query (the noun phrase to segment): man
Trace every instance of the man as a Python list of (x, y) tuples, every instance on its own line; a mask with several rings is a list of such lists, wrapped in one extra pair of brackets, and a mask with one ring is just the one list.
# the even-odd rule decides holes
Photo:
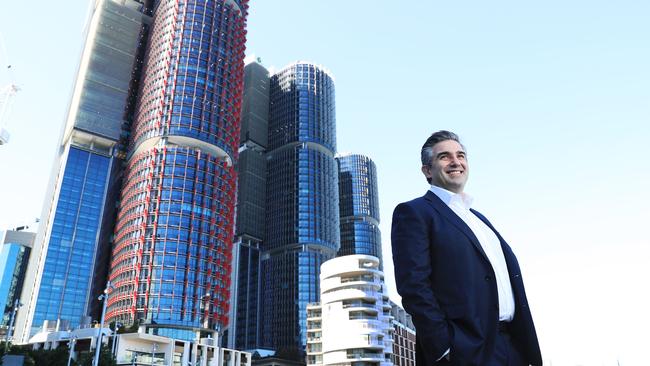
[(468, 177), (469, 169), (466, 152), (457, 135), (448, 131), (439, 131), (429, 137), (421, 149), (422, 171), (432, 187), (424, 196), (398, 205), (394, 211), (391, 237), (396, 283), (405, 310), (412, 316), (416, 329), (416, 360), (418, 366), (431, 366), (438, 364), (492, 366), (542, 365), (542, 359), (517, 260), (509, 246), (484, 216), (470, 208), (472, 200), (463, 190)]

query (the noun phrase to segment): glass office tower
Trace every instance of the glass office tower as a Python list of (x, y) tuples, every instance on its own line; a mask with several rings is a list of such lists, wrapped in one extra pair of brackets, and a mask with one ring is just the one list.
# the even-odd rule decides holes
[(380, 259), (380, 269), (382, 255), (379, 225), (379, 210), (376, 166), (372, 160), (366, 156), (358, 154), (350, 154), (337, 157), (339, 181), (340, 217), (341, 246), (337, 256), (357, 254), (371, 255)]
[(311, 63), (297, 62), (286, 67), (271, 77), (269, 124), (269, 145), (267, 149), (267, 182), (266, 233), (262, 254), (263, 284), (263, 347), (279, 350), (285, 349), (303, 352), (306, 342), (306, 308), (308, 303), (319, 301), (319, 273), (321, 264), (336, 255), (339, 245), (338, 175), (334, 154), (336, 149), (335, 123), (334, 84), (329, 72)]
[(30, 336), (37, 332), (45, 320), (55, 321), (75, 327), (91, 316), (98, 320), (97, 288), (104, 289), (114, 221), (114, 208), (119, 190), (121, 166), (125, 153), (125, 138), (132, 118), (143, 47), (146, 40), (151, 8), (147, 2), (128, 0), (101, 0), (95, 2), (88, 29), (70, 105), (44, 205), (40, 226), (31, 256), (22, 301), (25, 305), (19, 312), (16, 327), (16, 341), (27, 342)]
[(167, 0), (159, 2), (154, 12), (154, 18), (143, 70), (143, 79), (131, 133), (129, 153), (118, 213), (109, 279), (114, 287), (108, 303), (107, 320), (127, 324), (143, 321), (150, 333), (182, 339), (195, 340), (198, 333), (220, 330), (228, 323), (229, 297), (236, 190), (236, 172), (234, 166), (238, 158), (247, 0), (190, 0), (181, 2)]
[(264, 237), (265, 223), (266, 188), (266, 152), (268, 136), (269, 90), (270, 79), (268, 70), (257, 60), (252, 60), (245, 65), (240, 149), (238, 167), (238, 189), (234, 255), (233, 282), (231, 308), (231, 324), (229, 345), (238, 349), (255, 349), (261, 346), (261, 329), (260, 325), (261, 315), (261, 264), (260, 260), (262, 241)]
[(16, 230), (0, 231), (0, 309), (3, 313), (0, 326), (7, 327), (10, 321), (11, 314), (13, 310), (15, 301), (20, 299), (21, 294), (28, 262), (35, 235), (35, 233)]

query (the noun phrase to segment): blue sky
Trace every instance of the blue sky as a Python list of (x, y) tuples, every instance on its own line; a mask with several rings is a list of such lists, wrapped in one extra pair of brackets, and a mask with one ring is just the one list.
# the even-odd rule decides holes
[[(394, 288), (390, 252), (390, 218), (394, 205), (424, 193), (428, 185), (419, 171), (418, 150), (428, 135), (438, 129), (449, 129), (459, 133), (468, 149), (470, 176), (466, 191), (475, 197), (475, 207), (488, 216), (519, 256), (546, 363), (556, 365), (646, 365), (650, 300), (647, 281), (650, 277), (650, 241), (647, 229), (650, 179), (650, 46), (649, 2), (645, 1), (546, 1), (533, 4), (517, 1), (483, 2), (396, 1), (252, 0), (248, 26), (248, 53), (261, 57), (265, 66), (279, 68), (295, 60), (313, 61), (329, 69), (335, 76), (339, 151), (368, 154), (378, 167), (384, 255), (390, 296), (397, 299)], [(83, 25), (88, 6), (87, 0), (67, 0), (65, 8), (55, 1), (38, 4), (3, 1), (0, 24), (14, 68), (14, 76), (23, 89), (16, 98), (11, 119), (12, 142), (0, 149), (0, 229), (40, 215), (45, 188), (68, 101), (81, 46)], [(1, 86), (7, 75), (0, 75)]]

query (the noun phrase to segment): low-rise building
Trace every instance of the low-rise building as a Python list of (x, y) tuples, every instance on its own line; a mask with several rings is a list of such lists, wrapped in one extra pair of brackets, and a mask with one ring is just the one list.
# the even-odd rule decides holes
[(393, 318), (391, 322), (393, 329), (393, 348), (392, 361), (395, 366), (415, 366), (416, 363), (415, 354), (416, 331), (410, 315), (396, 303), (390, 301), (391, 311)]
[[(138, 333), (115, 334), (108, 328), (103, 328), (103, 344), (110, 344), (116, 359), (117, 365), (206, 366), (251, 366), (252, 353), (219, 347), (216, 332), (204, 338), (194, 341), (181, 340), (145, 333), (145, 327), (141, 326)], [(100, 328), (96, 327), (79, 328), (72, 330), (63, 330), (64, 326), (58, 322), (55, 327), (48, 327), (47, 321), (41, 331), (31, 338), (29, 343), (35, 348), (54, 349), (63, 344), (74, 344), (70, 346), (73, 353), (72, 358), (76, 358), (76, 354), (81, 350), (89, 351), (95, 348), (96, 341)]]

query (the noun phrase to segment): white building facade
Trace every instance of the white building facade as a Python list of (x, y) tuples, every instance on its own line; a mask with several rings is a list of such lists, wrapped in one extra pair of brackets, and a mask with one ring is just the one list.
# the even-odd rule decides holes
[(385, 289), (383, 272), (379, 270), (380, 261), (377, 257), (366, 255), (351, 255), (334, 258), (322, 264), (320, 277), (321, 303), (310, 304), (307, 309), (307, 366), (321, 365), (390, 366), (393, 346), (391, 306)]

